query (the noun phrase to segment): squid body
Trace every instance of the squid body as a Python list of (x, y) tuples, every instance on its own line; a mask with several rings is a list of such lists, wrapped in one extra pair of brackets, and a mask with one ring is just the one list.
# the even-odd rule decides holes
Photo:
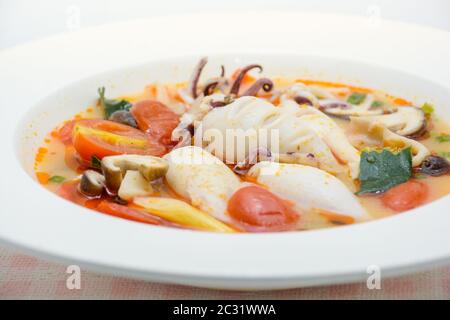
[[(266, 186), (281, 198), (294, 202), (296, 208), (303, 218), (307, 218), (310, 214), (314, 213), (314, 209), (321, 209), (353, 217), (356, 221), (363, 220), (367, 214), (356, 198), (339, 179), (317, 168), (294, 164), (280, 164), (273, 162), (261, 162), (252, 167), (249, 173), (261, 184)], [(169, 167), (166, 177), (169, 186), (178, 194), (188, 201), (194, 206), (222, 221), (227, 222), (232, 221), (227, 212), (228, 199), (240, 188), (249, 184), (247, 182), (243, 182), (219, 159), (201, 148), (193, 146), (188, 146), (173, 150), (164, 157), (169, 163)], [(263, 170), (264, 168), (275, 169), (271, 172)]]

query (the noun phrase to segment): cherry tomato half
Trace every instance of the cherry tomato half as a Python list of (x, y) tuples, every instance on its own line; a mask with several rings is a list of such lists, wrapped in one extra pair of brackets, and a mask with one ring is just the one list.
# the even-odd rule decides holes
[(238, 222), (243, 224), (244, 228), (256, 231), (274, 231), (287, 230), (295, 227), (296, 223), (300, 216), (294, 211), (289, 203), (281, 199), (266, 189), (256, 186), (249, 186), (240, 189), (233, 194), (228, 203), (228, 214)]
[(399, 212), (407, 210), (412, 209), (424, 203), (427, 197), (428, 193), (428, 186), (425, 184), (418, 181), (410, 180), (410, 181), (403, 183), (392, 188), (383, 194), (381, 198), (382, 201), (385, 206)]

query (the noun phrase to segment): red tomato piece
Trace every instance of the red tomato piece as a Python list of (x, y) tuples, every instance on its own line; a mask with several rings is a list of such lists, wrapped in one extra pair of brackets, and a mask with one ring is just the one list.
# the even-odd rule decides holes
[(404, 183), (396, 186), (392, 188), (383, 194), (381, 198), (382, 201), (385, 206), (399, 212), (412, 209), (424, 203), (428, 195), (428, 186), (425, 184), (418, 181), (411, 180)]
[(160, 225), (175, 226), (175, 225), (158, 217), (154, 216), (142, 211), (122, 205), (105, 200), (103, 200), (96, 209), (101, 212), (104, 213), (121, 218), (154, 225)]
[(71, 145), (72, 143), (72, 135), (76, 120), (69, 120), (71, 121), (67, 121), (59, 130), (58, 133), (58, 137), (63, 144), (66, 145)]
[(67, 200), (91, 209), (96, 208), (99, 203), (100, 199), (91, 199), (81, 194), (78, 190), (79, 181), (74, 181), (73, 180), (62, 183), (57, 192), (57, 194)]
[(294, 228), (299, 218), (299, 214), (295, 212), (287, 201), (281, 199), (266, 189), (256, 186), (249, 186), (240, 189), (232, 195), (228, 203), (228, 212), (232, 218), (243, 224), (246, 229), (258, 231), (275, 231), (286, 230)]
[(143, 100), (134, 104), (130, 111), (136, 120), (139, 129), (145, 132), (156, 141), (168, 147), (174, 146), (177, 142), (171, 140), (172, 131), (179, 125), (179, 116), (162, 103), (154, 100)]

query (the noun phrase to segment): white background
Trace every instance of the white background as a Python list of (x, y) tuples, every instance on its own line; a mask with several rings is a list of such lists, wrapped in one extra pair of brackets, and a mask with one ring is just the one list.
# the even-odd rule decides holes
[[(54, 34), (73, 31), (81, 28), (125, 20), (177, 13), (238, 10), (245, 11), (270, 10), (290, 10), (331, 12), (371, 16), (416, 23), (442, 28), (450, 31), (450, 0), (156, 0), (8, 0), (0, 0), (0, 49), (9, 47)], [(243, 27), (260, 28), (270, 28), (270, 21), (261, 22), (261, 26), (247, 26), (241, 21), (230, 21), (230, 23), (242, 23)], [(205, 26), (205, 28), (212, 28), (215, 26)]]

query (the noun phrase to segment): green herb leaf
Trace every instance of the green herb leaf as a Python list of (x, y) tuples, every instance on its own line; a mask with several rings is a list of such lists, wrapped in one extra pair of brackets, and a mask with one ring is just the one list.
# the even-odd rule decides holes
[(104, 111), (105, 115), (105, 119), (109, 119), (112, 114), (117, 111), (123, 110), (128, 111), (132, 108), (132, 104), (125, 100), (107, 99), (105, 97), (105, 89), (106, 88), (102, 87), (98, 89), (99, 98), (99, 102)]
[(93, 157), (92, 155), (91, 161), (91, 165), (93, 168), (100, 169), (101, 167), (101, 160), (97, 157), (94, 155)]
[(450, 158), (450, 152), (440, 152), (439, 155), (445, 158)]
[(377, 101), (373, 101), (373, 103), (371, 105), (372, 108), (377, 108), (383, 106), (383, 102), (379, 101), (375, 100)]
[(358, 105), (362, 103), (366, 98), (367, 95), (364, 93), (360, 93), (356, 92), (354, 93), (353, 93), (348, 97), (347, 102), (351, 104)]
[(61, 183), (66, 180), (66, 178), (61, 176), (56, 175), (54, 176), (53, 176), (49, 178), (49, 182), (56, 183)]
[(422, 110), (425, 114), (426, 115), (431, 115), (434, 111), (434, 106), (432, 104), (428, 103), (424, 103), (421, 108)]
[(450, 134), (441, 134), (435, 137), (435, 139), (440, 143), (449, 142), (450, 140)]
[(408, 181), (412, 175), (412, 159), (411, 148), (407, 148), (396, 154), (384, 148), (381, 152), (377, 151), (363, 152), (361, 156), (360, 167), (360, 174), (359, 178), (361, 183), (360, 191), (356, 194), (372, 193), (383, 192), (397, 185)]

